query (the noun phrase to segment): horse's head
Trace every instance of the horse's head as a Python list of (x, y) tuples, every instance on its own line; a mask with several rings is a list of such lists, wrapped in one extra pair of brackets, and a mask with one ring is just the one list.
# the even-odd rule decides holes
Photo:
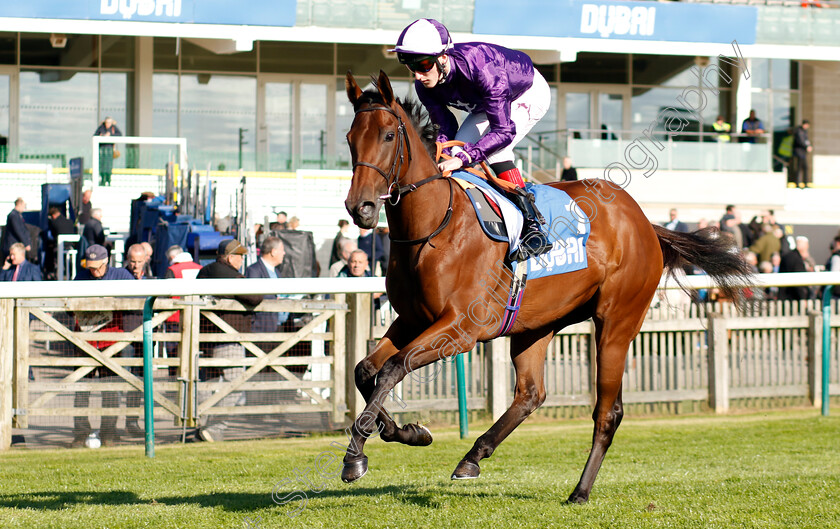
[(374, 228), (378, 220), (379, 210), (385, 200), (399, 185), (400, 174), (406, 171), (411, 156), (406, 129), (405, 114), (394, 96), (390, 82), (386, 74), (382, 70), (376, 83), (378, 92), (369, 91), (364, 94), (349, 71), (346, 77), (346, 90), (356, 115), (347, 136), (351, 156), (353, 171), (351, 186), (345, 201), (345, 207), (357, 226), (364, 228)]

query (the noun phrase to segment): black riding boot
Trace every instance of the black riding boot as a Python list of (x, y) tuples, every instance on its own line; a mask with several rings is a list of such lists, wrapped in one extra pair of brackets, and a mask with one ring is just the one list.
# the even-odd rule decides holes
[(539, 224), (545, 222), (542, 216), (537, 210), (534, 205), (534, 195), (526, 192), (522, 189), (518, 189), (516, 193), (509, 193), (508, 196), (517, 207), (523, 212), (524, 222), (521, 234), (521, 241), (517, 254), (514, 255), (514, 260), (523, 261), (551, 250), (552, 246), (541, 229)]

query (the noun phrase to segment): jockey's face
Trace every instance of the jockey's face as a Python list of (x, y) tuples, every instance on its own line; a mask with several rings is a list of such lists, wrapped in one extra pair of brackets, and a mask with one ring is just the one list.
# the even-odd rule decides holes
[(426, 72), (418, 71), (413, 71), (415, 80), (421, 82), (425, 88), (432, 88), (437, 85), (442, 75), (438, 67), (438, 64), (442, 65), (445, 69), (448, 58), (446, 55), (442, 55), (430, 70)]

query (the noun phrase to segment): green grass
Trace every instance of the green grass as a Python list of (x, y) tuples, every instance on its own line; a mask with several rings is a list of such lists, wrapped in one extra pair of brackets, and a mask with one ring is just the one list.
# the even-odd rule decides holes
[(432, 447), (413, 448), (371, 440), (365, 450), (370, 459), (370, 473), (350, 486), (332, 477), (319, 495), (308, 491), (308, 502), (297, 517), (288, 516), (304, 502), (294, 500), (280, 507), (272, 502), (271, 492), (277, 482), (294, 478), (294, 469), (313, 468), (318, 454), (328, 449), (330, 441), (345, 441), (333, 436), (302, 439), (158, 446), (153, 461), (144, 457), (142, 447), (89, 450), (16, 450), (0, 455), (0, 527), (49, 529), (188, 528), (423, 528), (475, 527), (497, 529), (513, 527), (694, 528), (840, 528), (840, 417), (821, 418), (815, 411), (806, 409), (771, 413), (658, 419), (625, 418), (586, 506), (564, 504), (577, 481), (589, 450), (591, 421), (530, 421), (517, 430), (483, 465), (479, 480), (450, 482), (449, 474), (487, 424), (471, 424), (470, 439), (461, 441), (455, 429), (436, 431)]

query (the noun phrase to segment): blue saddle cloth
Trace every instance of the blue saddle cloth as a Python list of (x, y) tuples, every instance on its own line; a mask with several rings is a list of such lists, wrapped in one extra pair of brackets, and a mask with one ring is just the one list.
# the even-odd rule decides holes
[(585, 269), (588, 265), (586, 246), (590, 232), (590, 224), (588, 218), (569, 195), (565, 192), (549, 186), (529, 184), (526, 184), (526, 190), (534, 194), (537, 208), (545, 218), (546, 224), (542, 227), (553, 247), (549, 252), (528, 259), (528, 278), (533, 279)]
[[(546, 224), (541, 227), (553, 246), (552, 250), (528, 260), (527, 278), (532, 279), (585, 269), (587, 265), (586, 245), (590, 232), (590, 221), (569, 195), (564, 191), (548, 186), (528, 183), (525, 190), (534, 194), (537, 208), (545, 218)], [(491, 239), (498, 241), (508, 241), (510, 245), (509, 256), (518, 246), (518, 238), (522, 223), (521, 213), (517, 207), (483, 179), (466, 172), (455, 172), (452, 176), (469, 182), (487, 192), (499, 204), (504, 216), (504, 223), (508, 228), (499, 227), (501, 220), (494, 214), (488, 214), (489, 208), (481, 204), (475, 193), (466, 192), (473, 205), (482, 228)], [(509, 212), (514, 212), (519, 218), (510, 218)]]

